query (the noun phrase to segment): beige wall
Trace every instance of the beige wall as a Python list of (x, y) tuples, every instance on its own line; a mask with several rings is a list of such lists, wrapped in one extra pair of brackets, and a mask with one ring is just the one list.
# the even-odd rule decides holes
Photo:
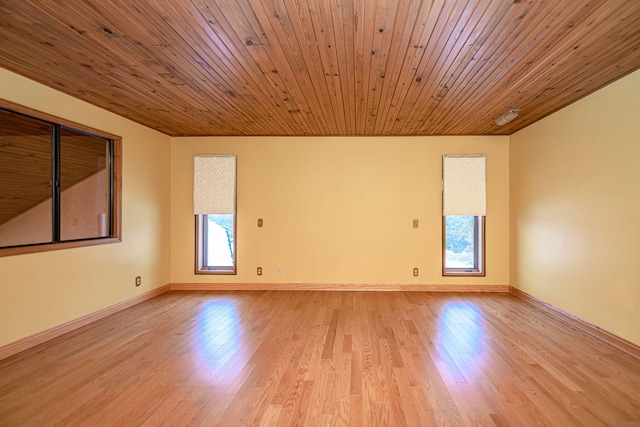
[[(0, 69), (0, 97), (89, 126), (123, 136), (123, 243), (0, 258), (0, 345), (12, 342), (169, 283), (238, 283), (511, 284), (574, 315), (639, 344), (640, 282), (632, 268), (640, 257), (638, 214), (640, 202), (635, 186), (640, 181), (639, 154), (640, 71), (510, 137), (310, 138), (171, 138)], [(440, 174), (442, 154), (486, 153), (488, 161), (487, 278), (445, 278), (441, 276)], [(194, 229), (191, 198), (193, 154), (238, 154), (238, 276), (197, 276), (193, 274)], [(135, 289), (132, 278), (141, 274), (144, 285)], [(420, 267), (420, 278), (411, 277), (412, 267)], [(420, 219), (420, 229), (410, 227), (413, 218)], [(265, 220), (263, 229), (256, 228), (257, 217)], [(263, 266), (264, 276), (256, 276), (255, 267)]]
[(521, 131), (511, 137), (510, 161), (511, 211), (511, 283), (527, 293), (635, 343), (640, 344), (640, 275), (636, 269), (640, 256), (640, 190), (640, 72), (637, 72)]
[[(0, 258), (0, 346), (23, 338), (88, 314), (169, 283), (169, 196), (170, 138), (162, 134), (18, 76), (0, 68), (0, 97), (4, 99), (123, 137), (123, 239), (122, 243)], [(134, 277), (142, 275), (143, 283), (138, 289), (134, 285)]]
[[(325, 284), (509, 284), (508, 137), (346, 137), (218, 138), (172, 138), (171, 191), (172, 283), (304, 283)], [(483, 278), (441, 277), (441, 155), (461, 153), (487, 155), (488, 204), (487, 227), (487, 276)], [(234, 276), (195, 276), (194, 271), (194, 222), (192, 198), (193, 158), (194, 154), (236, 154), (238, 179), (237, 254), (238, 275)], [(420, 268), (419, 278), (412, 277), (412, 267)], [(420, 219), (420, 228), (412, 229), (413, 218)], [(264, 218), (264, 228), (257, 228), (257, 218)], [(258, 265), (265, 271), (260, 278), (255, 274)], [(283, 271), (280, 277), (275, 274), (278, 267)]]

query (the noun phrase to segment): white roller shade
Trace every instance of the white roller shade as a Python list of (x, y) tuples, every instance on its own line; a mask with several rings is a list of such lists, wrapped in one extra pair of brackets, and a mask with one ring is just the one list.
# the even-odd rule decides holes
[(486, 187), (485, 156), (443, 156), (443, 215), (461, 215), (486, 216)]
[(194, 214), (231, 214), (235, 213), (236, 179), (236, 156), (194, 156)]

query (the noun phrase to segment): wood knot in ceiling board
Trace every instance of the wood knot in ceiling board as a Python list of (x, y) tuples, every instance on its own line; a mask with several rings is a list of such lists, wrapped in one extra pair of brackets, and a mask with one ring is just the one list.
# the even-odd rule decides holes
[(247, 46), (261, 46), (262, 44), (256, 39), (252, 36), (249, 36), (245, 38), (245, 40), (244, 44)]
[(85, 35), (87, 31), (85, 30), (81, 30), (72, 25), (69, 25), (69, 28), (75, 32), (81, 35)]

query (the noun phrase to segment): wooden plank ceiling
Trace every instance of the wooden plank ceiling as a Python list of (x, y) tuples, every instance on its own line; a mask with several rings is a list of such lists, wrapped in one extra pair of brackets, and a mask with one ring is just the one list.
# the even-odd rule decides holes
[[(81, 0), (71, 1), (37, 0), (0, 0), (0, 66), (170, 135), (462, 135), (511, 134), (640, 67), (640, 1), (636, 0), (402, 0)], [(517, 119), (501, 128), (492, 120), (510, 108), (522, 109)]]

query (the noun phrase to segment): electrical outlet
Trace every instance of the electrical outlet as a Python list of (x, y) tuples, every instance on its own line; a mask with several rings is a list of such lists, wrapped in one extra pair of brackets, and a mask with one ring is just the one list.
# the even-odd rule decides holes
[(419, 275), (419, 270), (416, 266), (416, 268), (413, 268), (413, 275), (414, 277), (418, 277)]
[(413, 219), (413, 228), (418, 228), (419, 226), (419, 220), (417, 219)]
[(260, 276), (262, 275), (262, 269), (261, 267), (257, 267), (257, 275)]
[(141, 285), (141, 276), (136, 276), (135, 281), (135, 286), (138, 287)]
[(282, 272), (282, 269), (279, 267), (277, 267), (276, 271), (276, 275), (279, 276), (281, 276)]

